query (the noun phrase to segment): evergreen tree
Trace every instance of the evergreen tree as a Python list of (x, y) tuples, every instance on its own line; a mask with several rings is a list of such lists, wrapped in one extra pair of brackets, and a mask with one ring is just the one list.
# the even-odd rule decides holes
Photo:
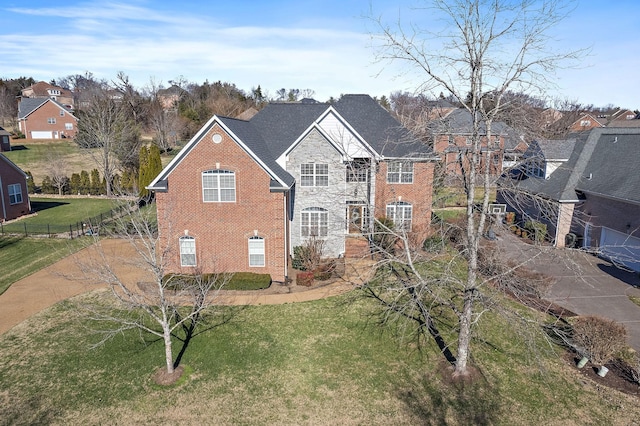
[(24, 172), (27, 176), (27, 191), (32, 194), (36, 192), (36, 187), (34, 179), (32, 173), (29, 171)]
[(80, 174), (80, 181), (79, 192), (84, 195), (86, 195), (90, 193), (91, 187), (91, 182), (89, 174), (86, 170), (82, 170)]
[(101, 194), (101, 189), (102, 183), (100, 179), (99, 171), (97, 169), (93, 169), (91, 172), (90, 183), (90, 194), (94, 195), (98, 195)]
[(72, 173), (69, 184), (69, 189), (71, 194), (78, 194), (78, 196), (81, 192), (81, 181), (80, 174), (76, 173)]

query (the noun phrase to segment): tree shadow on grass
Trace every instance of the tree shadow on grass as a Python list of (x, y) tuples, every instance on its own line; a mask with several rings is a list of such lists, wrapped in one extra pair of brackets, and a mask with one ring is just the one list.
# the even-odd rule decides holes
[(32, 199), (31, 203), (32, 211), (37, 212), (38, 212), (52, 208), (58, 207), (64, 205), (68, 205), (69, 203), (68, 202), (52, 201), (33, 201)]
[(474, 370), (470, 376), (463, 379), (456, 379), (451, 377), (452, 368), (447, 365), (441, 365), (442, 374), (438, 377), (432, 376), (423, 376), (407, 380), (399, 385), (396, 393), (399, 400), (403, 402), (410, 413), (421, 425), (488, 425), (498, 423), (503, 410), (502, 402), (498, 393), (482, 376), (479, 371)]

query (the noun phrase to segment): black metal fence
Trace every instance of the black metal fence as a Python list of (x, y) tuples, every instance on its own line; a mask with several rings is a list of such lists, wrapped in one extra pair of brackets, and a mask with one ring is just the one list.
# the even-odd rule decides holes
[(7, 224), (0, 223), (0, 235), (15, 234), (27, 236), (33, 235), (53, 237), (74, 238), (90, 235), (97, 235), (104, 226), (111, 222), (116, 218), (122, 215), (125, 210), (129, 208), (127, 205), (122, 205), (111, 210), (75, 223), (67, 224), (35, 224), (31, 223), (27, 220), (14, 222)]

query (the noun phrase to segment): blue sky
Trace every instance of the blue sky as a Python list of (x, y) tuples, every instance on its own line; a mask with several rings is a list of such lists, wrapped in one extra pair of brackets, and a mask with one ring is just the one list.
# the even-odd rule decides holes
[[(417, 85), (415, 80), (407, 76), (397, 78), (397, 65), (385, 66), (375, 62), (375, 53), (370, 46), (371, 22), (364, 18), (371, 9), (386, 20), (408, 19), (415, 15), (407, 7), (418, 2), (409, 0), (242, 0), (228, 1), (186, 0), (176, 1), (152, 0), (68, 0), (64, 2), (4, 0), (0, 6), (0, 78), (32, 76), (40, 81), (90, 71), (98, 78), (113, 79), (119, 70), (125, 72), (137, 87), (147, 85), (152, 78), (156, 84), (165, 84), (180, 77), (193, 82), (226, 80), (247, 91), (258, 85), (271, 96), (280, 88), (313, 89), (319, 101), (345, 93), (364, 93), (380, 96), (399, 90), (413, 91)], [(591, 54), (582, 60), (579, 67), (558, 71), (556, 87), (551, 88), (551, 96), (597, 106), (612, 105), (633, 109), (640, 108), (640, 87), (637, 76), (640, 66), (640, 17), (636, 0), (619, 0), (615, 2), (580, 0), (573, 14), (558, 28), (557, 41), (558, 49), (591, 48)]]

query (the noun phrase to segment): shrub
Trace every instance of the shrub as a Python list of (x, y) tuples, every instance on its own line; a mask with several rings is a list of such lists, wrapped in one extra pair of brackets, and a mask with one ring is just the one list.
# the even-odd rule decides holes
[(332, 259), (330, 260), (326, 260), (321, 263), (313, 272), (314, 278), (317, 280), (322, 281), (330, 279), (336, 269), (336, 261)]
[(510, 225), (515, 223), (515, 212), (507, 212), (505, 215), (505, 222)]
[(292, 261), (292, 265), (295, 269), (303, 271), (312, 271), (316, 269), (320, 266), (324, 247), (324, 240), (312, 236), (306, 240), (304, 245), (294, 247), (294, 256)]
[(373, 234), (371, 238), (374, 245), (379, 252), (389, 253), (393, 253), (398, 238), (393, 233), (395, 226), (392, 219), (385, 217), (380, 217), (375, 220)]
[(543, 242), (547, 234), (547, 225), (543, 223), (536, 221), (530, 220), (526, 221), (524, 226), (527, 231), (531, 234), (533, 239), (537, 242)]
[(297, 285), (302, 286), (310, 287), (313, 284), (314, 280), (314, 273), (310, 271), (303, 271), (305, 272), (301, 272), (297, 273), (296, 277), (296, 281)]
[(616, 353), (623, 349), (626, 345), (626, 329), (623, 325), (611, 320), (596, 316), (583, 316), (575, 319), (573, 323), (572, 337), (573, 343), (578, 352), (586, 356), (594, 363), (598, 365), (603, 365), (612, 359)]
[(445, 244), (444, 240), (442, 236), (438, 234), (435, 234), (426, 238), (423, 244), (423, 250), (429, 252), (437, 253), (441, 252), (444, 248), (444, 244)]
[[(233, 274), (230, 279), (227, 274), (213, 274), (191, 275), (169, 274), (163, 277), (163, 282), (168, 283), (166, 288), (170, 290), (181, 290), (195, 285), (200, 278), (204, 283), (214, 278), (217, 282), (213, 285), (215, 289), (223, 285), (222, 289), (227, 290), (258, 290), (268, 288), (271, 283), (271, 276), (268, 274), (261, 274), (246, 272), (239, 272)], [(223, 282), (228, 279), (226, 283)]]

